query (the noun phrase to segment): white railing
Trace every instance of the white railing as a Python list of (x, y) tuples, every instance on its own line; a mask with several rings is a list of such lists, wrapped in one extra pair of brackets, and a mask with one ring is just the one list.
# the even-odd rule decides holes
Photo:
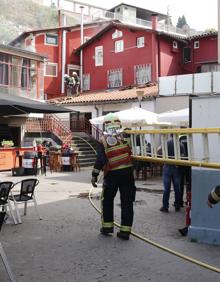
[[(142, 19), (134, 17), (130, 17), (122, 15), (123, 14), (111, 12), (103, 8), (88, 4), (83, 3), (78, 1), (70, 0), (66, 0), (63, 2), (68, 2), (72, 4), (71, 8), (68, 4), (73, 13), (79, 13), (81, 12), (80, 7), (82, 4), (84, 7), (84, 21), (87, 22), (95, 21), (101, 19), (118, 20), (123, 22), (124, 23), (140, 26), (143, 26), (149, 29), (152, 29), (152, 23), (153, 22)], [(158, 25), (157, 29), (158, 31), (162, 31), (166, 33), (171, 33), (181, 35), (185, 37), (188, 36), (186, 35), (191, 36), (196, 34), (201, 33), (190, 29), (186, 31), (186, 30), (178, 28), (174, 26), (165, 24), (160, 22)], [(64, 4), (62, 7), (63, 10), (67, 10)]]
[(159, 78), (159, 95), (164, 96), (182, 95), (203, 94), (220, 94), (220, 71), (216, 72), (212, 72), (200, 73), (193, 74), (181, 75), (162, 77)]

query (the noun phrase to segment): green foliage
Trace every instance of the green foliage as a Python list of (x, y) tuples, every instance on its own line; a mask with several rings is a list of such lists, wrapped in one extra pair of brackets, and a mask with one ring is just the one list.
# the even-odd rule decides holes
[(209, 28), (204, 31), (207, 33), (211, 33), (216, 32), (218, 31), (214, 28)]
[(3, 140), (1, 143), (2, 146), (5, 147), (13, 147), (14, 146), (14, 142), (11, 140)]
[(184, 15), (181, 16), (183, 17), (179, 17), (177, 23), (176, 27), (181, 28), (183, 28), (184, 25), (187, 25), (187, 23), (186, 19)]
[(6, 44), (12, 40), (24, 31), (35, 29), (54, 27), (58, 27), (58, 14), (56, 9), (49, 7), (41, 6), (35, 3), (30, 0), (0, 0), (0, 43)]

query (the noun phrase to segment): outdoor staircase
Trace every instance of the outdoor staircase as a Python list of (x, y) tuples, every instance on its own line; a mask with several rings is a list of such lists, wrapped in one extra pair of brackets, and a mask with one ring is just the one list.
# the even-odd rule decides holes
[(78, 133), (74, 132), (73, 135), (72, 139), (72, 143), (71, 147), (73, 148), (74, 152), (77, 152), (79, 156), (79, 160), (81, 168), (82, 167), (88, 167), (93, 166), (96, 159), (97, 152), (96, 154), (97, 141), (90, 136), (87, 135), (82, 133)]

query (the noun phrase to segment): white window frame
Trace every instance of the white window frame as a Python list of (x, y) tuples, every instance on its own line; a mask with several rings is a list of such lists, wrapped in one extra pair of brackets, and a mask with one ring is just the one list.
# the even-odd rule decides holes
[[(117, 69), (115, 69), (109, 70), (107, 72), (107, 80), (108, 88), (117, 88), (123, 86), (123, 69), (121, 68)], [(121, 82), (117, 84), (116, 84), (114, 80), (113, 82), (113, 78), (111, 82), (110, 76), (111, 77), (115, 77), (113, 76), (116, 75), (117, 73), (117, 76), (121, 79), (117, 81)], [(112, 84), (114, 81), (115, 84), (114, 85)]]
[(146, 37), (142, 36), (137, 38), (137, 43), (136, 41), (137, 48), (143, 48), (145, 45), (145, 38)]
[(194, 41), (194, 49), (199, 49), (200, 45), (200, 42), (198, 41)]
[(178, 45), (177, 41), (173, 41), (172, 45), (173, 49), (178, 49)]
[[(58, 75), (58, 64), (56, 63), (47, 62), (45, 65), (44, 72), (44, 76), (49, 77), (57, 77)], [(47, 65), (54, 66), (55, 66), (56, 70), (56, 75), (50, 75), (46, 74), (46, 67)]]
[(95, 49), (95, 57), (94, 55), (95, 62), (95, 66), (103, 66), (103, 46), (96, 46)]
[[(45, 33), (44, 40), (44, 45), (54, 46), (58, 46), (58, 38), (58, 34), (52, 33)], [(57, 38), (57, 43), (56, 44), (48, 43), (47, 41), (47, 37), (50, 37), (48, 36), (55, 37)]]
[(115, 53), (123, 52), (124, 50), (124, 40), (122, 39), (120, 40), (118, 40), (114, 42), (115, 46)]
[(135, 65), (134, 68), (134, 83), (137, 85), (141, 85), (151, 81), (151, 64), (143, 64), (139, 65)]
[(89, 91), (90, 89), (90, 74), (83, 74), (82, 85), (84, 91)]

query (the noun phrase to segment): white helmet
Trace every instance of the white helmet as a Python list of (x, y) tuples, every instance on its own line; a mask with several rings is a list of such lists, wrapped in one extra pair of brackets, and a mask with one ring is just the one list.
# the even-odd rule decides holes
[(117, 115), (118, 114), (111, 113), (107, 114), (104, 118), (104, 120), (105, 132), (109, 135), (117, 135), (121, 133), (121, 123)]

